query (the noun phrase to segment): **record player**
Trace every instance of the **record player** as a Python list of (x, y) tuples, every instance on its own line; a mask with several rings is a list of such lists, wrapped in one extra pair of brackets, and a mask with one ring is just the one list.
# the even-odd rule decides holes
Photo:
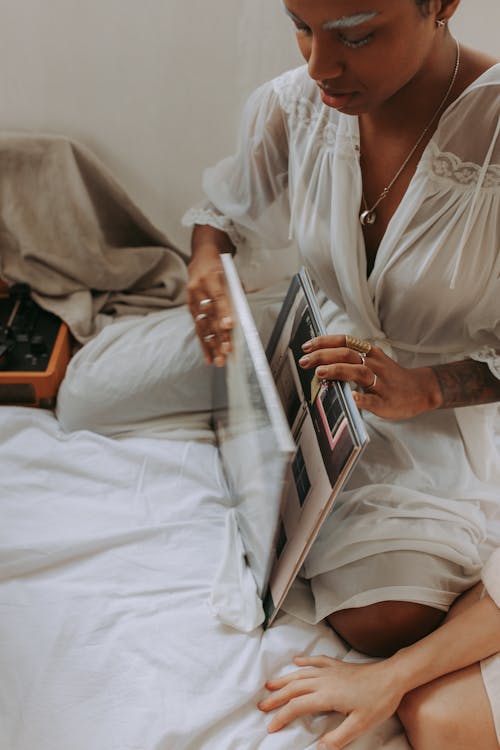
[(0, 280), (0, 404), (32, 406), (51, 408), (55, 405), (58, 388), (64, 376), (71, 354), (71, 337), (67, 325), (55, 315), (43, 309), (31, 299), (30, 288), (27, 284), (15, 284), (10, 287)]

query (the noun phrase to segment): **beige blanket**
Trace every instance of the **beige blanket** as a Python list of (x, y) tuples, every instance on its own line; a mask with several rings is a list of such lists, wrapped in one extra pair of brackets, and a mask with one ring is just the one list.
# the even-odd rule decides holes
[(66, 321), (77, 340), (83, 343), (91, 338), (109, 322), (120, 316), (146, 313), (181, 304), (185, 301), (186, 258), (164, 235), (150, 223), (98, 160), (84, 147), (65, 138), (0, 132), (0, 276), (9, 282), (26, 282), (31, 286), (34, 299), (44, 308), (53, 312)]

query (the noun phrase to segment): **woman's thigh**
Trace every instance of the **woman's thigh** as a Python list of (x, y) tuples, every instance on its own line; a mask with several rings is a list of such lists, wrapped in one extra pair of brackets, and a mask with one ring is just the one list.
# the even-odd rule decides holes
[(398, 650), (411, 644), (427, 635), (441, 623), (445, 613), (438, 609), (418, 603), (402, 601), (384, 601), (365, 607), (347, 609), (338, 611), (328, 616), (327, 620), (331, 626), (349, 645), (357, 650), (372, 656), (390, 656)]

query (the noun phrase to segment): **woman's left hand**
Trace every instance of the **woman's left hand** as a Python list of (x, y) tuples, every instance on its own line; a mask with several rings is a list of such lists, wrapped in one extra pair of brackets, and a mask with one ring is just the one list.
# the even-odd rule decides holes
[(259, 709), (266, 712), (279, 708), (268, 727), (268, 733), (276, 732), (298, 717), (313, 713), (336, 711), (346, 716), (343, 722), (334, 730), (322, 737), (319, 745), (332, 750), (339, 750), (370, 729), (388, 718), (396, 711), (403, 696), (403, 692), (382, 662), (367, 664), (347, 664), (326, 656), (297, 657), (294, 661), (298, 666), (307, 667), (267, 682), (266, 687), (273, 693), (259, 704)]
[(436, 376), (430, 367), (404, 368), (388, 357), (380, 347), (372, 346), (366, 355), (346, 346), (346, 335), (328, 335), (315, 338), (303, 345), (304, 355), (298, 362), (305, 369), (315, 369), (318, 379), (349, 381), (357, 384), (363, 390), (352, 393), (357, 406), (386, 419), (405, 419), (440, 406), (442, 396)]

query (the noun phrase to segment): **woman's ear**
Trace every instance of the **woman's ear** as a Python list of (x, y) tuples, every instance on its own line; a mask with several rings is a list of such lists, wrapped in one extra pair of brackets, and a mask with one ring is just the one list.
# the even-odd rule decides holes
[(460, 0), (439, 0), (439, 2), (430, 3), (434, 6), (433, 11), (435, 15), (436, 21), (440, 20), (447, 23), (452, 17), (455, 13), (457, 9), (460, 4)]

